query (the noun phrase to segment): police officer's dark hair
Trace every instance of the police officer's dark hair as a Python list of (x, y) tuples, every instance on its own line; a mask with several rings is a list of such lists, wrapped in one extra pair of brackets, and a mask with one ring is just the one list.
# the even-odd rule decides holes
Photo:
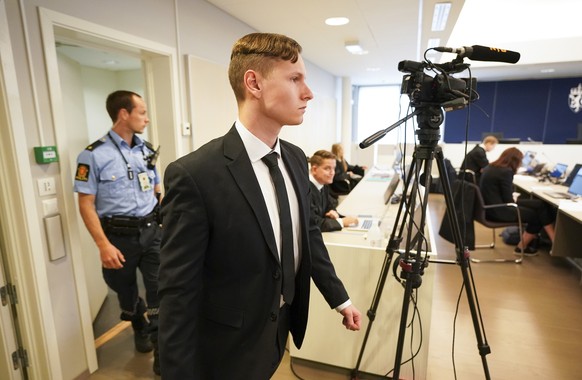
[(133, 100), (133, 96), (141, 98), (141, 96), (134, 92), (123, 90), (118, 90), (108, 95), (106, 102), (106, 108), (109, 115), (114, 123), (117, 121), (118, 114), (121, 109), (126, 109), (130, 114), (135, 106)]

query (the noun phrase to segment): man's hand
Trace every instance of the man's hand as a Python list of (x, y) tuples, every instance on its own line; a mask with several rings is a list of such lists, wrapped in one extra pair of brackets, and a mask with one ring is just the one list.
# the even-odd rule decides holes
[(342, 324), (349, 330), (356, 331), (360, 330), (361, 322), (361, 314), (358, 309), (356, 309), (352, 304), (344, 309), (340, 313), (342, 314), (343, 318)]
[(339, 215), (337, 211), (335, 210), (329, 210), (325, 215), (326, 217), (334, 219), (338, 219), (339, 217)]
[(102, 267), (109, 269), (118, 269), (122, 268), (125, 261), (123, 254), (112, 244), (108, 244), (107, 246), (100, 248), (100, 256), (102, 263)]
[(357, 226), (359, 222), (357, 217), (349, 216), (347, 216), (343, 218), (343, 225), (344, 227)]

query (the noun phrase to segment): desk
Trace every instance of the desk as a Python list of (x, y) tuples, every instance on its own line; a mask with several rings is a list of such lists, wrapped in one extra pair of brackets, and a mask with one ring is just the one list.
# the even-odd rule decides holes
[(514, 185), (526, 193), (542, 200), (557, 208), (557, 215), (555, 229), (556, 236), (552, 248), (552, 256), (563, 257), (571, 257), (582, 258), (582, 250), (577, 240), (582, 234), (582, 201), (576, 201), (553, 198), (546, 193), (553, 191), (562, 192), (568, 192), (565, 186), (544, 182), (540, 182), (534, 177), (522, 175), (514, 175)]
[[(355, 368), (369, 319), (366, 315), (372, 301), (386, 254), (384, 250), (385, 245), (381, 248), (370, 247), (363, 232), (343, 230), (323, 234), (324, 240), (339, 277), (342, 279), (355, 305), (363, 314), (362, 328), (360, 332), (347, 331), (341, 324), (341, 317), (335, 310), (331, 310), (312, 282), (309, 320), (305, 340), (302, 348), (298, 351), (292, 344), (290, 352), (292, 358), (297, 358), (348, 369)], [(383, 376), (393, 368), (396, 349), (404, 289), (389, 273), (378, 307), (377, 315), (371, 330), (359, 371)], [(373, 215), (382, 219), (382, 225), (391, 232), (398, 204), (384, 206), (383, 195), (391, 177), (380, 178), (372, 169), (342, 202), (337, 211), (347, 215)], [(422, 334), (416, 321), (414, 325), (414, 347), (418, 347), (422, 335), (422, 346), (419, 354), (414, 361), (417, 379), (426, 378), (434, 276), (434, 270), (430, 266), (425, 270), (422, 285), (418, 290), (418, 306), (422, 323)], [(412, 370), (410, 363), (401, 367), (401, 378), (412, 378)], [(406, 335), (403, 360), (409, 359), (410, 327)], [(413, 314), (411, 306), (409, 317)]]

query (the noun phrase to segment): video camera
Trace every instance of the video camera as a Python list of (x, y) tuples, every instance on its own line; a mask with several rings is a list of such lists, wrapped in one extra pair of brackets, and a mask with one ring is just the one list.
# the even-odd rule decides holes
[[(520, 54), (508, 50), (477, 45), (459, 48), (437, 47), (433, 49), (439, 52), (457, 53), (457, 57), (452, 62), (437, 64), (428, 61), (418, 62), (405, 60), (399, 63), (398, 70), (410, 74), (404, 76), (400, 93), (409, 95), (411, 105), (415, 107), (432, 106), (442, 107), (446, 112), (464, 108), (471, 102), (478, 100), (479, 96), (476, 90), (477, 78), (455, 78), (450, 75), (468, 69), (470, 65), (463, 62), (463, 58), (479, 61), (489, 61), (515, 63), (519, 61)], [(436, 73), (433, 78), (424, 71), (430, 70)]]
[[(435, 64), (427, 61), (421, 62), (417, 62), (405, 60), (400, 62), (398, 66), (398, 71), (409, 73), (409, 75), (404, 75), (401, 87), (401, 93), (409, 95), (411, 107), (434, 106), (442, 107), (446, 111), (451, 111), (464, 108), (471, 102), (476, 100), (480, 97), (476, 91), (477, 78), (455, 78), (451, 74), (465, 70), (470, 65), (454, 61), (444, 64)], [(431, 70), (437, 73), (433, 78), (424, 71)]]

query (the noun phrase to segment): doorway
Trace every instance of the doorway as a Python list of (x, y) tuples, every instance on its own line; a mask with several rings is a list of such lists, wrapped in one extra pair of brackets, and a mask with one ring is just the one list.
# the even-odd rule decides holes
[[(77, 154), (86, 146), (108, 130), (111, 123), (105, 124), (105, 132), (90, 129), (80, 133), (80, 129), (67, 110), (71, 110), (71, 100), (66, 97), (69, 83), (60, 77), (65, 73), (63, 68), (69, 58), (58, 54), (57, 45), (64, 46), (89, 48), (97, 52), (105, 52), (136, 60), (141, 63), (141, 82), (143, 90), (137, 88), (129, 89), (142, 94), (148, 103), (150, 117), (149, 134), (147, 138), (154, 146), (162, 146), (157, 168), (162, 172), (167, 164), (181, 154), (178, 150), (179, 139), (175, 128), (169, 126), (179, 125), (180, 115), (177, 99), (178, 87), (175, 49), (49, 10), (40, 7), (40, 15), (43, 44), (47, 69), (51, 72), (60, 74), (48, 76), (50, 97), (54, 123), (56, 144), (59, 148), (60, 164), (60, 177), (62, 181), (65, 234), (71, 248), (74, 274), (84, 333), (86, 355), (90, 372), (94, 372), (98, 366), (96, 357), (92, 321), (107, 293), (99, 268), (101, 266), (95, 246), (85, 229), (77, 208), (76, 196), (71, 187)], [(104, 108), (105, 95), (100, 100), (101, 115), (106, 114)], [(93, 262), (86, 263), (83, 257), (89, 257)], [(169, 127), (162, 131), (157, 128), (162, 125)], [(93, 250), (88, 255), (86, 250)]]

